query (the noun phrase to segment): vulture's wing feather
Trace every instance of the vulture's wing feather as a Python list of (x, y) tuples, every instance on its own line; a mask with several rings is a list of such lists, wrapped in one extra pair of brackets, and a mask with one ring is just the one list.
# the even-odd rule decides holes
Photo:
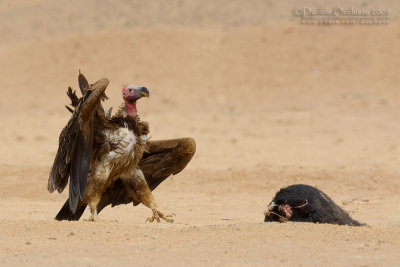
[[(139, 167), (143, 173), (149, 186), (150, 190), (154, 190), (158, 185), (171, 175), (177, 174), (184, 169), (194, 155), (196, 148), (195, 140), (191, 138), (182, 138), (180, 139), (163, 140), (153, 141), (148, 141), (148, 150), (144, 154), (139, 164)], [(117, 205), (126, 204), (133, 202), (133, 205), (138, 205), (139, 203), (130, 197), (122, 180), (118, 179), (102, 196), (97, 208), (98, 213), (105, 207), (111, 204), (112, 207)]]
[(51, 192), (55, 191), (62, 192), (66, 185), (68, 181), (69, 174), (70, 168), (71, 155), (73, 151), (72, 147), (76, 134), (77, 129), (76, 125), (78, 120), (73, 116), (69, 121), (62, 131), (59, 138), (59, 145), (49, 177), (48, 184), (48, 191)]
[(101, 207), (101, 209), (110, 204), (111, 204), (113, 208), (114, 206), (123, 204), (127, 204), (133, 201), (133, 200), (128, 194), (125, 185), (121, 179), (117, 179), (114, 183), (112, 187), (108, 188), (104, 194), (103, 194), (100, 202), (97, 208)]
[(78, 221), (84, 212), (87, 206), (86, 202), (81, 201), (83, 200), (78, 201), (78, 203), (77, 208), (75, 213), (72, 213), (69, 207), (69, 199), (67, 199), (63, 206), (58, 213), (55, 218), (55, 219), (60, 221), (63, 220), (74, 221)]
[(179, 139), (148, 141), (148, 152), (145, 152), (139, 164), (139, 167), (142, 171), (146, 179), (150, 189), (153, 190), (162, 182), (171, 175), (175, 175), (184, 169), (194, 155), (196, 148), (195, 140), (191, 138), (181, 138)]
[(85, 91), (89, 89), (89, 84), (86, 78), (81, 72), (82, 71), (79, 71), (78, 80), (79, 87), (81, 91), (82, 95), (85, 95)]
[[(92, 88), (94, 84), (89, 84), (89, 83), (84, 75), (79, 71), (78, 80), (79, 86), (83, 96), (84, 94), (85, 96), (86, 91), (91, 90), (91, 86)], [(108, 98), (104, 92), (103, 93), (101, 96), (101, 98), (104, 102), (104, 100), (108, 99)], [(73, 99), (70, 96), (71, 100)]]
[(69, 87), (67, 93), (67, 94), (71, 101), (71, 105), (75, 108), (77, 107), (79, 103), (79, 99), (78, 96), (77, 96), (75, 91), (73, 91), (71, 87)]
[(70, 174), (69, 193), (69, 205), (73, 213), (75, 213), (78, 202), (78, 200), (83, 198), (85, 193), (88, 173), (90, 168), (90, 159), (93, 143), (93, 123), (94, 122), (90, 121), (88, 131), (87, 136), (83, 136), (84, 132), (78, 131), (75, 142), (75, 146), (73, 150), (73, 154), (71, 162)]
[(108, 79), (102, 79), (91, 85), (89, 89), (85, 91), (85, 95), (79, 100), (79, 103), (67, 125), (60, 134), (59, 143), (59, 147), (53, 164), (48, 183), (48, 189), (51, 193), (55, 190), (62, 192), (68, 181), (68, 177), (70, 177), (70, 185), (69, 200), (70, 208), (73, 213), (76, 211), (78, 200), (84, 196), (87, 181), (87, 177), (90, 166), (90, 159), (93, 142), (93, 135), (94, 113), (101, 105), (101, 99), (104, 98), (104, 92), (109, 83)]

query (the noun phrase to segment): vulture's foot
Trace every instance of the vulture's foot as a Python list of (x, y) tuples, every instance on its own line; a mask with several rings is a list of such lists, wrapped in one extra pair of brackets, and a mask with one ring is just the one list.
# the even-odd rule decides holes
[(153, 216), (146, 219), (146, 222), (153, 222), (155, 219), (158, 223), (160, 222), (160, 218), (166, 221), (166, 222), (173, 223), (174, 221), (174, 219), (172, 218), (175, 214), (174, 213), (165, 215), (160, 211), (154, 208), (152, 208)]
[(91, 215), (88, 219), (84, 219), (84, 221), (97, 222), (99, 221), (98, 214), (97, 215), (97, 210), (94, 210), (94, 213), (93, 211)]

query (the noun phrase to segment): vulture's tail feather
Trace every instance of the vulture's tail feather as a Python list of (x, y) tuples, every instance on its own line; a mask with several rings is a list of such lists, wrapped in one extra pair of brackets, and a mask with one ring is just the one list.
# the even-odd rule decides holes
[(55, 219), (59, 221), (63, 220), (74, 221), (78, 221), (84, 212), (86, 208), (87, 205), (79, 201), (78, 204), (75, 214), (72, 213), (69, 206), (69, 199), (67, 199), (65, 203), (61, 209), (56, 216)]

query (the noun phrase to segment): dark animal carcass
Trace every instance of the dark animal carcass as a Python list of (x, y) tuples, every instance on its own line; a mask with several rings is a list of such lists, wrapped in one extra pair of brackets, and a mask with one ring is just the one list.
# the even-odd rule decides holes
[(280, 190), (276, 195), (265, 211), (265, 222), (279, 221), (283, 223), (288, 221), (301, 222), (328, 223), (332, 224), (345, 225), (360, 226), (365, 225), (354, 220), (343, 210), (339, 206), (335, 204), (331, 198), (317, 188), (307, 185), (299, 184), (289, 186)]

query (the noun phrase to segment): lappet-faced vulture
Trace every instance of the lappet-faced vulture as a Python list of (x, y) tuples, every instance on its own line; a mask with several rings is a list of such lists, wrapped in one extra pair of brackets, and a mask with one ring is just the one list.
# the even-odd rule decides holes
[(171, 216), (160, 212), (151, 191), (170, 176), (178, 173), (184, 169), (194, 155), (196, 148), (195, 141), (191, 138), (152, 141), (147, 138), (149, 131), (148, 123), (139, 119), (136, 103), (138, 99), (149, 96), (148, 88), (128, 85), (123, 88), (122, 93), (124, 103), (115, 115), (111, 117), (111, 110), (105, 111), (100, 103), (106, 99), (105, 90), (109, 83), (109, 79), (102, 79), (90, 85), (83, 74), (79, 73), (78, 80), (82, 95), (80, 99), (70, 87), (67, 93), (72, 103), (67, 109), (71, 111), (72, 116), (62, 131), (59, 138), (59, 147), (49, 176), (48, 185), (49, 192), (57, 191), (62, 192), (69, 181), (69, 198), (56, 216), (56, 220), (79, 220), (88, 205), (91, 212), (90, 220), (97, 220), (97, 215), (104, 207), (132, 203), (136, 206), (141, 203), (150, 208), (153, 214), (148, 220), (153, 221), (162, 219), (169, 222), (173, 222)]

